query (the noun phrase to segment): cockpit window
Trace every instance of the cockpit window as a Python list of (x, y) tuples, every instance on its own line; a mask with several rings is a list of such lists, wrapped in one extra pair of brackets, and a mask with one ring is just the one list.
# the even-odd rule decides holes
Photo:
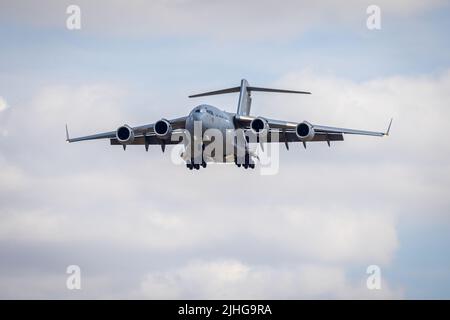
[(197, 107), (199, 108), (195, 109), (194, 113), (203, 113), (207, 112), (206, 108), (204, 107)]

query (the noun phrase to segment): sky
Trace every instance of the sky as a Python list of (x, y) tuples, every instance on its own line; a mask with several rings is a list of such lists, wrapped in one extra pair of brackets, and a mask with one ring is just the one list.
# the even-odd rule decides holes
[[(93, 1), (0, 1), (0, 298), (9, 299), (166, 299), (316, 299), (450, 299), (450, 148), (447, 144), (450, 94), (450, 3), (446, 1), (311, 1), (221, 1), (217, 0)], [(312, 91), (312, 96), (253, 93), (252, 114), (271, 118), (384, 132), (391, 116), (394, 120), (389, 138), (346, 136), (344, 142), (309, 144), (306, 150), (300, 144), (280, 149), (280, 168), (276, 175), (262, 175), (260, 170), (244, 170), (231, 165), (210, 165), (206, 170), (192, 171), (171, 162), (172, 147), (162, 154), (160, 148), (131, 146), (125, 151), (102, 140), (67, 145), (64, 126), (67, 122), (72, 136), (110, 131), (125, 123), (134, 126), (185, 115), (195, 106), (204, 102), (234, 113), (237, 106), (237, 94), (189, 99), (189, 94), (239, 85), (243, 77), (252, 85)], [(74, 4), (81, 8), (81, 30), (68, 30), (66, 7)], [(378, 5), (381, 15), (381, 30), (369, 30), (366, 25), (368, 5)], [(69, 290), (66, 285), (69, 265), (78, 265), (81, 271), (81, 290)], [(376, 264), (381, 270), (381, 289), (369, 291), (367, 267)]]

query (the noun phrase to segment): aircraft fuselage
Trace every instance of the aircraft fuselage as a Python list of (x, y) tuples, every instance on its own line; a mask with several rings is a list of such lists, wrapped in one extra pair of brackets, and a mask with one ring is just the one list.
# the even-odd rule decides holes
[(235, 130), (234, 117), (233, 113), (226, 112), (210, 105), (203, 104), (193, 108), (186, 119), (186, 123), (185, 128), (193, 139), (197, 141), (202, 141), (202, 143), (207, 144), (210, 142), (211, 136), (215, 131), (220, 133), (222, 138), (223, 154), (224, 157), (234, 155), (233, 148), (226, 148), (227, 140), (227, 132), (234, 131)]

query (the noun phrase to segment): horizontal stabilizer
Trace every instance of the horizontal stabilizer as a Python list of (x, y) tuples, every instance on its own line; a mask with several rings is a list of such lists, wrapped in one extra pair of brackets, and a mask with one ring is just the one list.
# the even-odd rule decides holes
[[(281, 89), (267, 88), (257, 87), (247, 86), (246, 88), (248, 92), (256, 91), (263, 92), (284, 93), (306, 94), (311, 94), (311, 92), (302, 91), (288, 90)], [(188, 98), (193, 98), (207, 96), (223, 94), (238, 92), (240, 92), (241, 87), (233, 87), (231, 88), (230, 88), (214, 91), (203, 93), (188, 96), (190, 97)]]
[(192, 95), (188, 96), (191, 98), (202, 97), (207, 96), (234, 93), (239, 92), (239, 98), (237, 110), (236, 114), (239, 115), (247, 116), (250, 114), (251, 104), (252, 99), (251, 96), (251, 92), (254, 91), (264, 92), (281, 93), (307, 94), (311, 94), (310, 92), (302, 91), (290, 90), (269, 88), (257, 87), (250, 86), (246, 79), (241, 79), (241, 85), (237, 87), (232, 87), (230, 88), (213, 91)]
[(189, 98), (193, 98), (205, 96), (215, 95), (231, 93), (238, 92), (240, 91), (240, 87), (232, 87), (234, 88), (229, 88), (220, 90), (203, 93), (192, 95), (189, 96)]
[(268, 92), (281, 93), (287, 93), (304, 94), (311, 94), (311, 92), (301, 91), (290, 90), (278, 89), (269, 88), (253, 87), (249, 86), (251, 87), (247, 87), (247, 90), (252, 91)]

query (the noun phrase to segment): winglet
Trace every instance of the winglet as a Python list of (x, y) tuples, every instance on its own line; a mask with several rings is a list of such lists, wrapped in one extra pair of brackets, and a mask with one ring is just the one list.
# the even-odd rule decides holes
[(389, 136), (389, 134), (391, 126), (393, 119), (394, 118), (391, 118), (388, 126), (387, 130), (384, 135), (387, 136)]
[(66, 141), (70, 143), (70, 141), (68, 129), (67, 123), (65, 126), (66, 132)]

